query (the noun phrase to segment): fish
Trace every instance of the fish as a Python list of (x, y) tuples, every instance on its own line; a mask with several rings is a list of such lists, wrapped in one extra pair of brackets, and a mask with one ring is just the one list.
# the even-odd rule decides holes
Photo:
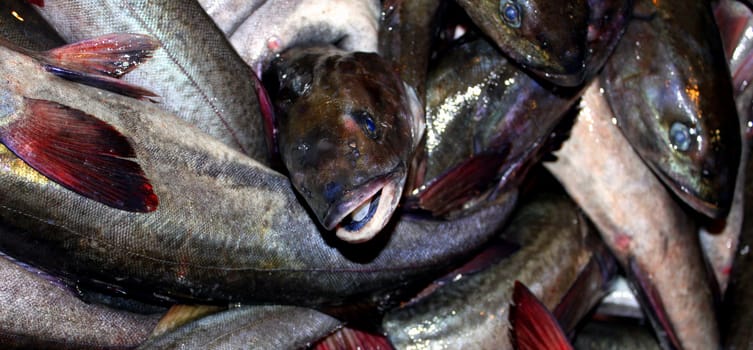
[(510, 307), (510, 322), (512, 326), (511, 332), (515, 349), (522, 350), (553, 349), (566, 350), (572, 350), (573, 348), (554, 316), (536, 297), (526, 286), (518, 281), (515, 281), (514, 287), (512, 304)]
[(708, 1), (695, 2), (690, 7), (684, 2), (655, 2), (635, 1), (634, 18), (604, 69), (601, 80), (618, 125), (632, 146), (660, 179), (686, 204), (703, 215), (716, 219), (726, 216), (731, 205), (741, 149), (740, 134), (730, 78), (722, 45)]
[[(102, 305), (85, 302), (79, 299), (67, 283), (49, 274), (14, 260), (3, 254), (0, 258), (0, 326), (0, 346), (7, 349), (116, 349), (133, 348), (145, 340), (159, 319), (160, 314), (140, 314), (118, 310)], [(8, 233), (13, 230), (0, 225), (0, 234)]]
[(332, 46), (314, 46), (291, 49), (280, 54), (263, 75), (263, 82), (274, 106), (278, 149), (292, 183), (325, 229), (334, 231), (337, 237), (348, 242), (361, 243), (371, 239), (388, 224), (401, 198), (411, 160), (423, 133), (423, 110), (414, 90), (400, 79), (392, 69), (390, 63), (375, 53), (347, 52)]
[(36, 9), (58, 32), (67, 42), (75, 42), (110, 33), (134, 33), (152, 36), (162, 45), (150, 62), (123, 78), (127, 82), (153, 91), (160, 96), (158, 106), (178, 116), (226, 144), (263, 163), (267, 163), (271, 157), (266, 141), (264, 124), (256, 91), (257, 86), (253, 78), (256, 74), (241, 58), (197, 2), (193, 1), (146, 1), (96, 0), (92, 1), (60, 1), (48, 2), (44, 7)]
[(310, 349), (315, 350), (355, 349), (382, 350), (391, 350), (395, 348), (389, 342), (386, 336), (369, 332), (346, 326), (339, 329), (335, 332), (316, 342)]
[(216, 23), (246, 63), (250, 65), (258, 74), (262, 74), (276, 55), (288, 49), (298, 46), (329, 44), (335, 45), (346, 51), (369, 52), (377, 52), (380, 11), (379, 0), (336, 0), (298, 0), (294, 1), (282, 0), (260, 1), (216, 0), (198, 0), (201, 5)]
[(584, 66), (586, 59), (588, 26), (590, 17), (589, 2), (585, 0), (570, 0), (560, 6), (551, 6), (546, 1), (526, 0), (505, 0), (501, 1), (481, 0), (459, 0), (458, 2), (483, 32), (494, 41), (497, 47), (513, 60), (540, 78), (558, 85), (567, 86), (576, 86), (582, 84), (584, 77)]
[[(510, 349), (512, 345), (508, 332), (510, 325), (508, 318), (515, 279), (531, 286), (535, 295), (549, 308), (557, 306), (592, 259), (610, 259), (596, 252), (600, 243), (595, 233), (574, 204), (564, 194), (542, 193), (521, 204), (508, 225), (500, 231), (499, 237), (508, 241), (520, 244), (520, 250), (481, 271), (455, 276), (454, 280), (420, 299), (395, 310), (388, 311), (381, 324), (392, 344), (399, 348), (441, 348)], [(592, 302), (583, 288), (575, 292), (575, 300)], [(604, 286), (609, 278), (603, 281), (599, 272), (600, 281), (592, 280), (587, 284)], [(597, 294), (604, 294), (607, 288), (596, 290)], [(613, 274), (604, 269), (605, 276)]]
[[(6, 147), (0, 147), (0, 224), (29, 233), (0, 235), (0, 250), (71, 280), (116, 287), (134, 298), (145, 300), (221, 303), (250, 302), (282, 303), (312, 306), (343, 303), (432, 278), (485, 243), (505, 221), (517, 200), (517, 190), (511, 190), (472, 215), (452, 220), (440, 220), (401, 211), (377, 239), (355, 247), (324, 233), (298, 199), (288, 177), (248, 157), (152, 103), (65, 80), (45, 70), (41, 61), (0, 45), (0, 94), (13, 100), (32, 99), (86, 114), (107, 124), (129, 142), (135, 156), (130, 161), (140, 166), (159, 203), (153, 210), (140, 212), (118, 209), (69, 190), (35, 170)], [(116, 169), (106, 167), (100, 171), (118, 173)]]
[(579, 114), (568, 139), (554, 155), (557, 161), (544, 163), (545, 167), (554, 175), (597, 227), (603, 239), (626, 273), (663, 347), (690, 349), (716, 349), (721, 345), (716, 317), (714, 295), (698, 241), (697, 226), (635, 152), (613, 121), (614, 117), (598, 80), (588, 87), (581, 104)]
[(474, 207), (507, 188), (516, 187), (525, 177), (528, 168), (548, 152), (559, 139), (550, 137), (567, 112), (575, 103), (580, 93), (579, 89), (549, 89), (527, 75), (498, 52), (491, 43), (483, 39), (467, 39), (447, 50), (446, 55), (438, 59), (428, 77), (427, 86), (425, 155), (423, 160), (424, 178), (419, 187), (411, 192), (406, 205), (424, 210), (438, 217), (458, 215), (472, 211)]
[(266, 305), (240, 307), (206, 316), (141, 344), (137, 349), (144, 350), (171, 349), (223, 349), (236, 348), (283, 349), (300, 349), (324, 337), (341, 326), (341, 322), (332, 317), (312, 309), (292, 306)]
[(66, 43), (59, 35), (34, 9), (30, 2), (22, 0), (10, 0), (0, 3), (0, 36), (13, 43), (28, 50), (39, 51), (44, 51), (65, 45)]
[(585, 324), (578, 334), (574, 341), (573, 345), (575, 349), (625, 350), (657, 350), (661, 349), (653, 334), (651, 329), (645, 325), (641, 325), (628, 322), (624, 322), (590, 321)]

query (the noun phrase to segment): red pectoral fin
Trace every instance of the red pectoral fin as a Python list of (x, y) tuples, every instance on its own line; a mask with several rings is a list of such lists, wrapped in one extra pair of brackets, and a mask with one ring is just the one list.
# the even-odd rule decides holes
[(63, 67), (67, 69), (84, 73), (105, 75), (118, 78), (134, 69), (140, 64), (151, 58), (154, 51), (160, 47), (159, 41), (151, 36), (136, 34), (110, 34), (67, 45), (42, 53), (42, 59), (52, 66)]
[(554, 317), (544, 305), (532, 294), (528, 288), (519, 281), (515, 281), (513, 296), (513, 304), (510, 310), (510, 321), (512, 328), (513, 343), (515, 348), (519, 350), (572, 349), (571, 345)]
[(343, 327), (315, 344), (311, 349), (318, 350), (360, 349), (377, 350), (389, 350), (394, 349), (387, 338), (382, 335), (370, 333), (353, 328)]
[(158, 97), (158, 95), (148, 90), (105, 75), (101, 75), (81, 72), (51, 65), (45, 65), (45, 70), (57, 76), (67, 80), (117, 93), (126, 96), (153, 101), (150, 97)]
[(81, 111), (54, 102), (27, 98), (22, 117), (0, 130), (0, 140), (9, 149), (30, 166), (53, 181), (84, 196), (115, 208), (137, 212), (149, 212), (155, 210), (158, 204), (158, 198), (153, 191), (152, 186), (138, 163), (124, 158), (135, 158), (135, 152), (127, 139), (110, 125)]

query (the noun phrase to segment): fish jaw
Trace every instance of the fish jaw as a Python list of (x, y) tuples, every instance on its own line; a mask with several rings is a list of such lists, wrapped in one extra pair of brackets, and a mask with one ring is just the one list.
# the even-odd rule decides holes
[(327, 229), (334, 230), (337, 237), (344, 241), (351, 243), (360, 243), (370, 240), (375, 236), (386, 226), (397, 207), (406, 180), (405, 171), (402, 171), (402, 176), (398, 175), (372, 181), (353, 191), (353, 195), (345, 197), (339, 204), (331, 206), (326, 216), (322, 221)]

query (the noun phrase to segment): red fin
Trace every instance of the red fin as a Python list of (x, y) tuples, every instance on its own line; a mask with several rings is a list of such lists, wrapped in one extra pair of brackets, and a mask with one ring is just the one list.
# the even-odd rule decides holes
[(553, 315), (547, 309), (530, 291), (527, 287), (520, 282), (516, 280), (513, 293), (513, 304), (510, 310), (510, 321), (512, 328), (511, 332), (513, 340), (514, 347), (519, 350), (573, 349)]
[(261, 81), (256, 74), (252, 74), (255, 89), (260, 106), (260, 110), (262, 115), (268, 149), (270, 153), (270, 158), (275, 159), (279, 158), (279, 152), (277, 146), (277, 129), (275, 125), (275, 116), (274, 107), (271, 101), (271, 99), (266, 89)]
[(158, 95), (148, 90), (105, 75), (101, 75), (75, 71), (64, 68), (51, 65), (45, 65), (45, 70), (57, 76), (67, 80), (113, 92), (126, 96), (135, 98), (148, 100), (154, 102), (150, 97), (158, 97)]
[(342, 350), (351, 349), (374, 350), (390, 350), (394, 348), (386, 337), (382, 335), (374, 334), (348, 327), (343, 327), (315, 344), (312, 348), (314, 350)]
[(682, 349), (680, 343), (664, 308), (661, 297), (648, 276), (638, 264), (634, 258), (630, 257), (628, 260), (627, 276), (634, 290), (636, 297), (642, 305), (655, 330), (663, 349)]
[(155, 210), (158, 204), (158, 199), (139, 164), (127, 159), (135, 157), (135, 152), (127, 139), (110, 125), (81, 111), (54, 102), (27, 98), (23, 115), (17, 120), (0, 130), (0, 141), (9, 149), (33, 168), (53, 181), (84, 196), (115, 208), (137, 212), (149, 212)]
[(418, 198), (414, 199), (418, 203), (413, 205), (421, 209), (427, 210), (436, 216), (442, 216), (460, 208), (469, 200), (494, 187), (496, 178), (500, 175), (500, 168), (506, 160), (505, 154), (483, 154), (472, 157), (439, 177), (433, 180), (418, 194)]
[(92, 74), (100, 74), (118, 78), (134, 69), (140, 64), (152, 57), (153, 52), (160, 47), (160, 42), (151, 36), (136, 34), (110, 34), (67, 45), (42, 53), (42, 59), (52, 66), (63, 67), (69, 70)]

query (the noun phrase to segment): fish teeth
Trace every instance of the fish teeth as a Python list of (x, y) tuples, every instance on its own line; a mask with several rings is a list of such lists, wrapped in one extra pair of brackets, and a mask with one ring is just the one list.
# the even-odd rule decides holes
[(372, 200), (374, 200), (373, 199), (363, 203), (352, 212), (352, 221), (356, 222), (360, 222), (361, 221), (368, 215)]

